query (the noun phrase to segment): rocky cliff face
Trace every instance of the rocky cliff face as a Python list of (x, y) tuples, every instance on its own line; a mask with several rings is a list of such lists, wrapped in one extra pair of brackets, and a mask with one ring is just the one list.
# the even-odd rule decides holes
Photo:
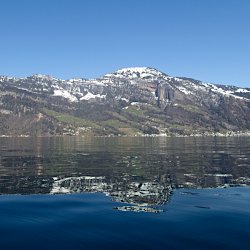
[(179, 135), (220, 132), (224, 133), (234, 131), (246, 131), (250, 129), (250, 89), (231, 86), (217, 85), (182, 77), (171, 77), (153, 68), (139, 67), (141, 68), (127, 68), (105, 75), (98, 79), (80, 79), (62, 80), (44, 75), (35, 75), (25, 78), (0, 77), (0, 134), (5, 135), (57, 135), (68, 134), (73, 135), (77, 134), (88, 135), (131, 135), (154, 134)]

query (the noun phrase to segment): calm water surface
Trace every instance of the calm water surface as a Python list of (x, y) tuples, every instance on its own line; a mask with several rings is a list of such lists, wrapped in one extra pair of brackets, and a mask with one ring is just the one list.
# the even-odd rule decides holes
[(85, 138), (65, 137), (63, 138), (0, 138), (0, 249), (119, 249), (248, 249), (250, 240), (250, 137), (222, 138)]

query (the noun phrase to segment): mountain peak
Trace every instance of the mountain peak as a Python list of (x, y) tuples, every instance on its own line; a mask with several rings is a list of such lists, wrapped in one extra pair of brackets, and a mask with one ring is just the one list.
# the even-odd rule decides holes
[(168, 76), (164, 73), (154, 68), (148, 67), (131, 67), (127, 68), (123, 68), (116, 71), (112, 73), (104, 75), (106, 76), (104, 77), (113, 77), (111, 76), (118, 78), (127, 78), (131, 79), (138, 78), (145, 79), (149, 78), (151, 79), (155, 77), (166, 77)]
[(127, 71), (132, 72), (144, 72), (150, 70), (155, 70), (155, 69), (148, 67), (130, 67), (126, 68), (123, 68), (116, 71), (119, 72), (129, 72)]
[(30, 78), (41, 80), (57, 80), (57, 79), (49, 75), (43, 74), (35, 74), (29, 77)]

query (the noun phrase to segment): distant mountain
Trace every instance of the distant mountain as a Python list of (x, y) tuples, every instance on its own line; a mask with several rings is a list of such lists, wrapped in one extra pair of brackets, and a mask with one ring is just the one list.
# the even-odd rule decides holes
[(82, 79), (84, 78), (65, 80), (57, 79), (47, 75), (34, 75), (26, 78), (0, 77), (0, 135), (22, 136), (59, 135), (67, 134), (72, 135), (142, 135), (147, 134), (182, 135), (200, 134), (245, 132), (250, 130), (250, 88), (242, 88), (208, 83), (184, 77), (172, 77), (153, 68), (143, 67), (122, 69), (105, 75), (97, 79)]

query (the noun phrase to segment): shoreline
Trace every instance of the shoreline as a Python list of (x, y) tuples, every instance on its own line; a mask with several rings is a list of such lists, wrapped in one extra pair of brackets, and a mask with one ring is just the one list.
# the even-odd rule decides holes
[(228, 132), (225, 134), (217, 132), (218, 133), (210, 133), (185, 135), (181, 135), (177, 134), (173, 135), (161, 134), (148, 134), (128, 135), (77, 135), (71, 134), (73, 135), (68, 134), (58, 135), (38, 135), (40, 136), (34, 135), (0, 135), (0, 138), (42, 138), (63, 137), (70, 137), (95, 138), (103, 138), (107, 137), (110, 138), (115, 137), (113, 138), (134, 137), (138, 138), (143, 137), (160, 137), (175, 138), (179, 138), (200, 137), (246, 137), (250, 136), (250, 131), (246, 131), (248, 132)]

